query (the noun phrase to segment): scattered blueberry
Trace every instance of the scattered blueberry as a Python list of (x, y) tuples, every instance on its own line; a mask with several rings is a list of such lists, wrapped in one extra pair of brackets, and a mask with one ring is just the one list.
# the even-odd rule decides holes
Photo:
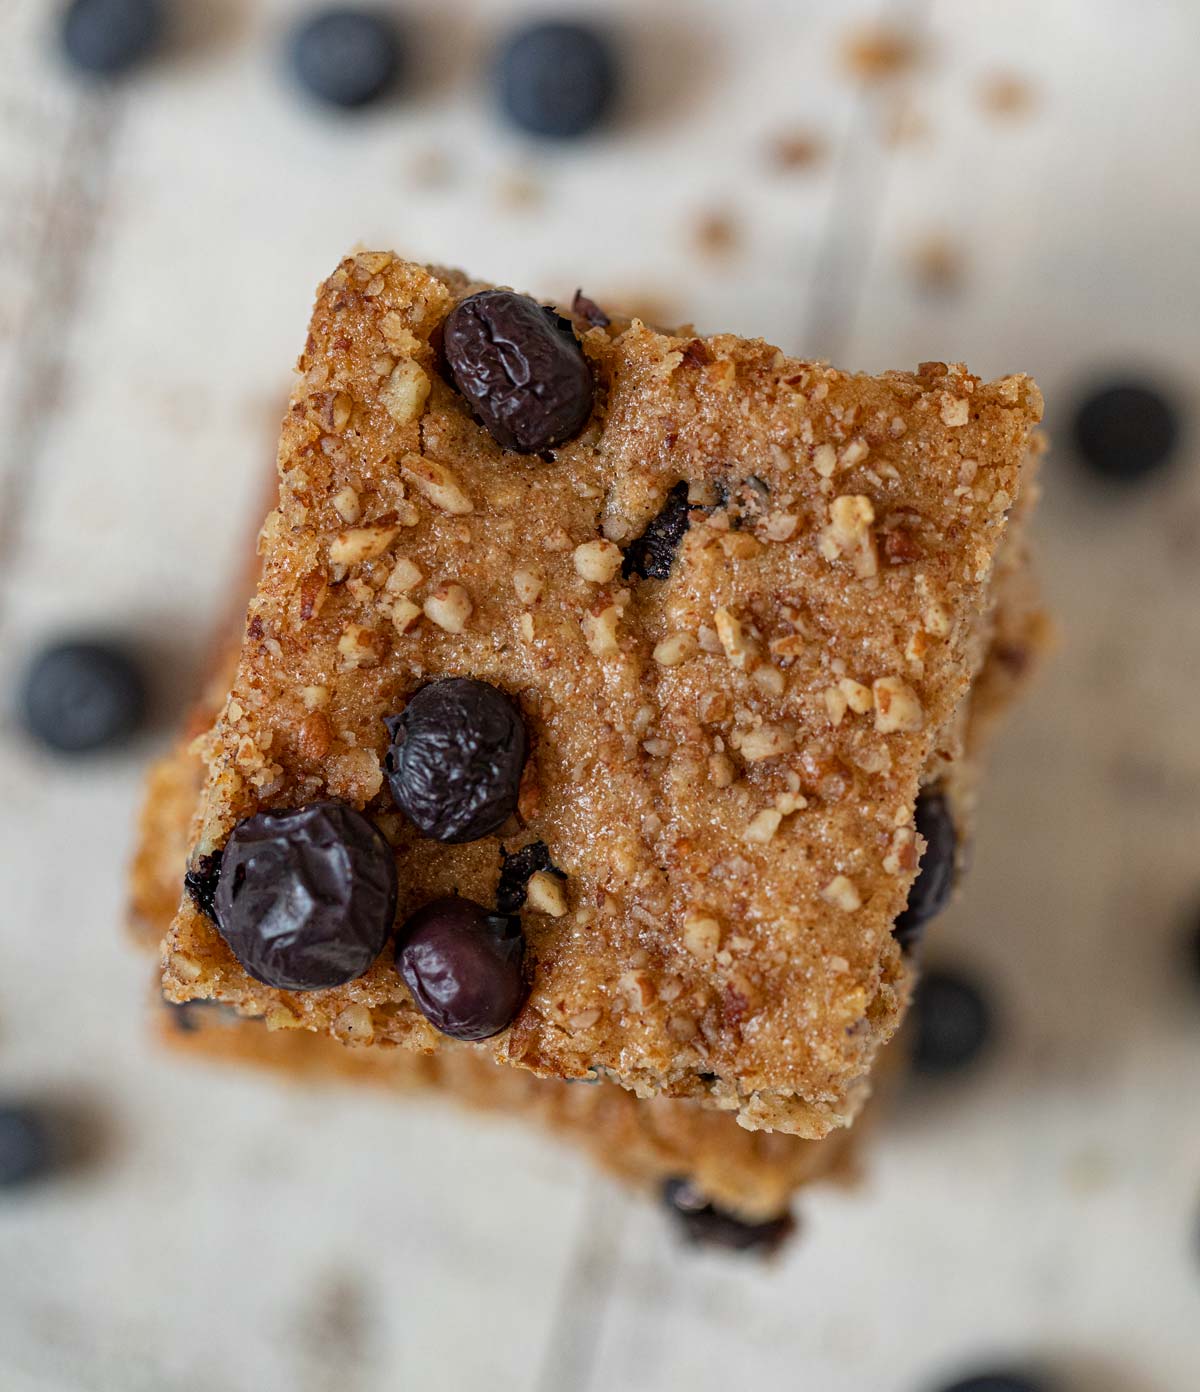
[(916, 829), (926, 843), (916, 878), (910, 890), (908, 904), (895, 921), (892, 932), (901, 947), (908, 950), (916, 946), (926, 924), (946, 906), (954, 887), (957, 849), (957, 832), (946, 798), (936, 790), (928, 790), (918, 797), (915, 812)]
[(1180, 423), (1176, 408), (1159, 390), (1146, 383), (1130, 380), (1113, 383), (1093, 392), (1078, 405), (1073, 424), (1073, 438), (1079, 457), (1089, 470), (1106, 480), (1117, 483), (1132, 483), (1158, 470), (1170, 459), (1180, 436)]
[(488, 683), (469, 678), (447, 678), (420, 688), (399, 715), (384, 719), (391, 742), (383, 762), (395, 802), (424, 835), (448, 843), (472, 842), (497, 830), (515, 810), (528, 741), (519, 708), (510, 696)]
[(599, 125), (609, 113), (617, 92), (619, 78), (617, 57), (609, 41), (592, 27), (572, 22), (554, 21), (534, 23), (514, 33), (501, 48), (495, 68), (499, 102), (507, 117), (520, 129), (536, 136), (568, 138), (584, 135)]
[(419, 1009), (439, 1031), (461, 1040), (479, 1040), (493, 1036), (511, 1024), (525, 999), (526, 987), (522, 968), (525, 944), (519, 917), (491, 913), (470, 899), (455, 896), (434, 900), (409, 917), (398, 934), (396, 964)]
[(135, 732), (146, 710), (146, 689), (141, 671), (128, 653), (110, 644), (92, 641), (64, 641), (48, 647), (35, 657), (25, 676), (21, 696), (22, 717), (28, 730), (47, 747), (62, 753), (90, 752), (112, 746)]
[(957, 1381), (943, 1389), (942, 1392), (1051, 1392), (1050, 1388), (1043, 1380), (1034, 1378), (1025, 1373), (1014, 1371), (997, 1371), (995, 1372), (982, 1372)]
[(442, 351), (451, 382), (466, 399), (487, 430), (502, 447), (529, 454), (542, 453), (578, 435), (591, 415), (594, 392), (592, 374), (569, 321), (528, 297), (506, 290), (490, 290), (471, 295), (455, 306), (442, 325)]
[(398, 78), (403, 58), (399, 33), (387, 14), (369, 9), (335, 8), (321, 11), (305, 19), (293, 31), (290, 48), (292, 64), (300, 84), (312, 96), (331, 105), (346, 109), (361, 108), (385, 94)]
[(163, 30), (164, 16), (161, 0), (71, 0), (62, 15), (60, 36), (63, 53), (76, 69), (94, 76), (113, 76), (123, 73), (141, 61), (158, 43)]
[(971, 981), (953, 972), (941, 970), (926, 970), (917, 984), (913, 1002), (913, 1066), (916, 1073), (926, 1076), (939, 1076), (960, 1070), (974, 1061), (987, 1045), (992, 1029), (991, 1011), (979, 990)]
[(222, 854), (220, 876), (213, 899), (219, 931), (242, 966), (253, 978), (278, 989), (301, 991), (336, 986), (362, 976), (382, 950), (394, 926), (398, 879), (392, 848), (368, 819), (345, 804), (326, 800), (289, 810), (263, 812), (241, 821), (232, 831)]
[(774, 1254), (795, 1229), (794, 1219), (788, 1214), (760, 1222), (748, 1222), (738, 1218), (710, 1202), (691, 1181), (677, 1178), (667, 1180), (662, 1191), (663, 1202), (675, 1217), (683, 1236), (693, 1245), (715, 1247), (738, 1251), (754, 1251), (764, 1255)]
[(675, 556), (690, 525), (690, 511), (688, 503), (688, 484), (682, 480), (672, 488), (658, 514), (651, 520), (642, 534), (626, 548), (622, 569), (623, 578), (667, 579)]
[(38, 1178), (50, 1170), (57, 1161), (50, 1127), (42, 1111), (26, 1104), (0, 1103), (0, 1189), (13, 1188)]

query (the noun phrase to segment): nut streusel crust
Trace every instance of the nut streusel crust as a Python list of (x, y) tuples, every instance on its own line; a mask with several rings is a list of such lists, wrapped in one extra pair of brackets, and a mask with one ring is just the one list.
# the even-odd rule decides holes
[[(379, 252), (348, 258), (320, 290), (280, 446), (280, 502), (262, 530), (263, 570), (233, 687), (206, 747), (208, 774), (194, 854), (218, 850), (240, 818), (328, 796), (367, 810), (398, 850), (401, 919), (432, 897), (459, 892), (490, 903), (505, 850), (541, 839), (566, 878), (565, 895), (532, 896), (523, 916), (533, 965), (531, 995), (510, 1029), (476, 1049), (544, 1076), (583, 1077), (598, 1069), (637, 1092), (692, 1096), (737, 1112), (741, 1123), (816, 1138), (851, 1119), (874, 1055), (902, 1017), (912, 974), (890, 932), (918, 868), (914, 799), (961, 754), (961, 711), (991, 634), (991, 576), (1042, 399), (1023, 375), (986, 385), (959, 366), (863, 377), (792, 359), (760, 341), (659, 335), (638, 322), (576, 328), (597, 384), (597, 406), (583, 433), (544, 460), (501, 451), (438, 373), (431, 337), (469, 283)], [(429, 678), (460, 675), (491, 681), (518, 699), (533, 743), (516, 818), (497, 835), (462, 846), (424, 841), (392, 808), (381, 779), (384, 723)], [(368, 1020), (371, 1040), (431, 1051), (445, 1042), (414, 1007), (387, 950), (363, 978), (309, 994), (270, 990), (245, 975), (211, 922), (185, 901), (166, 940), (164, 986), (172, 1000), (215, 997), (280, 1024), (342, 1033), (346, 1019)], [(623, 578), (621, 559), (682, 481), (693, 510), (667, 579)]]

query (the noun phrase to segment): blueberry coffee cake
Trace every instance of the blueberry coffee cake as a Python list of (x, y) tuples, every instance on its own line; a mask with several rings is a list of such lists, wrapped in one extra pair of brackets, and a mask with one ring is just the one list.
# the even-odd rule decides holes
[(945, 363), (868, 378), (788, 357), (761, 341), (657, 332), (579, 297), (563, 310), (380, 252), (349, 257), (320, 288), (281, 439), (279, 501), (261, 530), (261, 579), (247, 613), (235, 677), (201, 749), (206, 771), (189, 849), (186, 892), (164, 944), (164, 988), (170, 1000), (216, 999), (278, 1027), (323, 1032), (367, 1046), (470, 1053), (544, 1077), (608, 1081), (733, 1112), (742, 1125), (816, 1139), (853, 1119), (877, 1052), (898, 1027), (910, 993), (922, 928), (950, 893), (974, 788), (965, 738), (969, 698), (996, 630), (998, 561), (1033, 449), (1042, 398), (1020, 374), (988, 383)]

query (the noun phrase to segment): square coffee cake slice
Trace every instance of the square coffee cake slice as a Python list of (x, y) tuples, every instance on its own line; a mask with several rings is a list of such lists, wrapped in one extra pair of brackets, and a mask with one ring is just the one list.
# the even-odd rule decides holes
[(816, 1138), (852, 1119), (877, 1049), (894, 1033), (907, 1002), (921, 926), (949, 895), (959, 840), (953, 795), (968, 696), (992, 636), (995, 564), (1042, 407), (1036, 386), (1019, 374), (987, 385), (956, 365), (866, 377), (791, 358), (761, 341), (657, 333), (577, 297), (570, 315), (378, 252), (347, 259), (320, 289), (280, 444), (280, 502), (262, 528), (262, 577), (250, 607), (235, 681), (205, 747), (206, 773), (186, 896), (165, 943), (165, 989), (171, 999), (215, 998), (280, 1024), (421, 1050), (470, 1048), (546, 1077), (604, 1075), (643, 1095), (690, 1097), (735, 1112), (743, 1125)]

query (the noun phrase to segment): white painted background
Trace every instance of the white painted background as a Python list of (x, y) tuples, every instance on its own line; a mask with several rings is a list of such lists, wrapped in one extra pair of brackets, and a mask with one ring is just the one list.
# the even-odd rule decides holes
[[(349, 1392), (426, 1388), (541, 1392), (721, 1392), (754, 1384), (816, 1392), (919, 1392), (988, 1355), (1043, 1360), (1076, 1392), (1189, 1392), (1200, 1385), (1200, 1000), (1178, 967), (1178, 929), (1200, 899), (1200, 614), (1200, 463), (1194, 450), (1169, 479), (1117, 501), (1096, 495), (1061, 456), (1051, 464), (1040, 531), (1047, 585), (1065, 634), (1061, 651), (1001, 747), (963, 903), (934, 937), (934, 956), (967, 964), (991, 984), (1003, 1026), (993, 1058), (966, 1081), (906, 1098), (875, 1147), (865, 1188), (804, 1201), (805, 1236), (774, 1269), (679, 1252), (653, 1208), (622, 1196), (565, 1152), (505, 1125), (349, 1093), (300, 1094), (263, 1079), (156, 1056), (144, 1031), (145, 966), (119, 939), (123, 868), (141, 764), (169, 725), (128, 755), (70, 767), (48, 761), (0, 725), (0, 1092), (47, 1091), (92, 1101), (109, 1136), (103, 1162), (75, 1180), (0, 1199), (0, 1386), (7, 1392)], [(475, 76), (490, 35), (523, 3), (418, 2), (421, 78), (409, 100), (351, 122), (312, 113), (280, 82), (275, 49), (286, 0), (191, 0), (185, 45), (113, 95), (80, 93), (45, 55), (49, 0), (3, 0), (0, 10), (0, 670), (6, 686), (42, 631), (105, 624), (155, 653), (165, 712), (177, 712), (242, 552), (314, 284), (354, 242), (389, 246), (559, 297), (656, 295), (672, 312), (870, 369), (964, 356), (981, 373), (1031, 369), (1046, 389), (1052, 431), (1089, 370), (1142, 362), (1195, 408), (1200, 371), (1200, 8), (1190, 0), (915, 0), (907, 5), (764, 0), (613, 3), (639, 54), (630, 120), (601, 142), (547, 153), (497, 131)], [(895, 96), (848, 83), (835, 61), (847, 25), (883, 12), (904, 15), (926, 36), (931, 60), (899, 85), (928, 128), (925, 139), (893, 150), (879, 139)], [(908, 274), (912, 246), (933, 233), (969, 249), (963, 291), (932, 298)], [(762, 157), (767, 137), (797, 124), (825, 135), (830, 157), (811, 172), (773, 175)], [(979, 82), (997, 68), (1029, 78), (1038, 104), (1025, 121), (1000, 121), (980, 110)], [(691, 229), (710, 207), (738, 209), (745, 238), (724, 263), (697, 254)], [(445, 187), (420, 188), (411, 169), (436, 148), (451, 162)], [(515, 209), (503, 193), (516, 176), (542, 186), (542, 205)]]

